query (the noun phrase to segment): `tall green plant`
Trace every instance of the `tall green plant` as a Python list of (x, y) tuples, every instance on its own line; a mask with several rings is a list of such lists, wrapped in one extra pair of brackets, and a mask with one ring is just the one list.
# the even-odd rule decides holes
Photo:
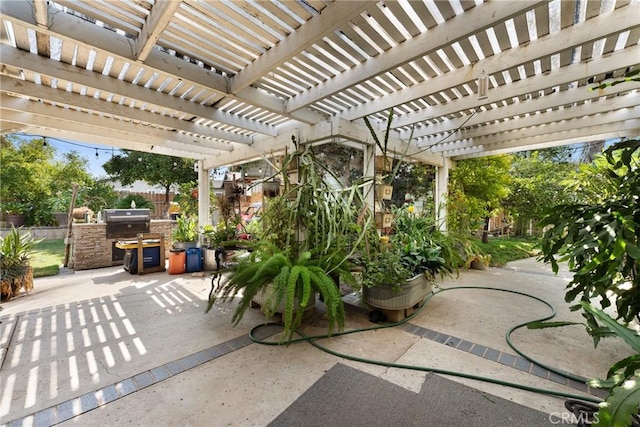
[[(587, 302), (596, 297), (604, 309), (614, 302), (617, 310), (617, 318), (627, 323), (635, 319), (640, 321), (640, 286), (638, 273), (640, 254), (640, 177), (640, 140), (632, 140), (615, 144), (605, 151), (606, 165), (603, 172), (617, 189), (616, 193), (598, 203), (586, 204), (566, 204), (557, 206), (543, 220), (541, 224), (548, 227), (541, 242), (542, 253), (540, 259), (551, 264), (553, 271), (557, 272), (559, 268), (558, 261), (566, 261), (574, 275), (572, 281), (567, 285), (566, 302), (577, 300)], [(595, 329), (597, 324), (592, 314), (584, 313), (589, 325)], [(573, 305), (572, 310), (579, 310), (581, 305)]]
[(28, 262), (33, 252), (34, 246), (43, 240), (34, 238), (29, 231), (25, 231), (22, 227), (17, 228), (12, 226), (11, 231), (4, 237), (0, 237), (0, 274), (3, 279), (12, 279), (24, 275), (28, 266)]
[[(551, 264), (555, 273), (559, 270), (559, 261), (566, 261), (574, 275), (567, 287), (565, 298), (567, 302), (579, 301), (570, 308), (576, 310), (582, 309), (587, 322), (587, 329), (597, 347), (601, 336), (616, 335), (624, 339), (638, 353), (614, 364), (609, 371), (607, 381), (597, 380), (592, 385), (610, 387), (609, 397), (600, 407), (598, 426), (618, 426), (629, 425), (632, 414), (637, 414), (640, 403), (640, 375), (635, 374), (640, 368), (640, 338), (636, 332), (626, 327), (629, 322), (640, 319), (640, 286), (638, 273), (640, 256), (640, 180), (640, 140), (621, 141), (607, 149), (604, 154), (606, 161), (601, 173), (608, 181), (607, 189), (617, 189), (598, 202), (587, 204), (567, 204), (559, 206), (542, 221), (548, 228), (543, 237), (541, 259)], [(590, 304), (592, 300), (597, 300), (604, 309), (614, 302), (617, 314), (615, 319)]]

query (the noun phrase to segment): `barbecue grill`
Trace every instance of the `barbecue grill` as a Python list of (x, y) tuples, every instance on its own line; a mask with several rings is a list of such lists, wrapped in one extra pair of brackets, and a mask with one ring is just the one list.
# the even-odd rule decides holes
[(149, 233), (150, 229), (150, 223), (151, 217), (149, 209), (106, 209), (103, 213), (104, 220), (106, 224), (106, 238), (136, 238), (138, 233)]

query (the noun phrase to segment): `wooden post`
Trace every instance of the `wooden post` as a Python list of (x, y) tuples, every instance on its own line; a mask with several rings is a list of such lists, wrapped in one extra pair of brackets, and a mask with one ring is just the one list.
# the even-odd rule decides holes
[(67, 234), (65, 240), (65, 253), (63, 266), (68, 267), (69, 260), (70, 254), (71, 238), (72, 234), (73, 212), (78, 188), (78, 184), (73, 184), (73, 190), (72, 197), (69, 209), (68, 217)]

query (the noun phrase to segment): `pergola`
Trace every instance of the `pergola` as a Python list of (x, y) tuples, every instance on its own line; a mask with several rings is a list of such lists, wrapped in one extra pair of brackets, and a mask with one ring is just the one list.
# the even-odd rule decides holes
[[(411, 158), (437, 166), (438, 195), (445, 190), (449, 166), (459, 159), (640, 134), (640, 111), (636, 81), (596, 88), (624, 77), (640, 66), (640, 2), (625, 0), (484, 1), (480, 0), (366, 1), (297, 0), (252, 1), (140, 0), (1, 1), (0, 100), (2, 133), (26, 133), (196, 159), (200, 167), (200, 186), (208, 188), (208, 169), (274, 155), (291, 147), (292, 136), (302, 143), (335, 142), (375, 148), (362, 119), (366, 116), (383, 130), (390, 109), (394, 110), (392, 147), (395, 151), (408, 152)], [(208, 212), (208, 200), (202, 197), (199, 212)]]

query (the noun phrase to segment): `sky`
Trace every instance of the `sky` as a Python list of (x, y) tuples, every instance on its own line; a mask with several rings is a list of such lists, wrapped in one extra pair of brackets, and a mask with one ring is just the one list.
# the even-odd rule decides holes
[(66, 153), (76, 151), (82, 157), (88, 161), (88, 172), (95, 178), (106, 178), (107, 174), (101, 166), (110, 159), (113, 153), (117, 155), (120, 151), (116, 148), (112, 149), (111, 147), (103, 146), (96, 144), (77, 143), (73, 141), (61, 140), (53, 138), (47, 137), (47, 143), (55, 147), (57, 156), (61, 158)]

